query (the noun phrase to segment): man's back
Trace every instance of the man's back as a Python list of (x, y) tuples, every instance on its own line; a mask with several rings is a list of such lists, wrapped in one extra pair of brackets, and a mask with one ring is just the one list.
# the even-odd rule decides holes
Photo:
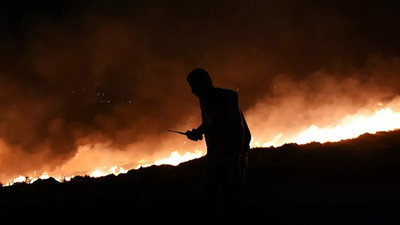
[[(242, 114), (238, 104), (238, 93), (232, 90), (219, 88), (214, 88), (204, 100), (200, 100), (202, 115), (202, 119), (206, 141), (209, 153), (213, 154), (213, 151), (217, 151), (223, 154), (236, 154), (241, 153), (244, 142), (244, 135), (245, 127), (244, 127)], [(224, 151), (225, 148), (227, 152)]]
[(208, 134), (218, 133), (223, 134), (233, 134), (238, 132), (242, 132), (242, 128), (240, 110), (238, 104), (238, 95), (235, 91), (227, 89), (218, 88), (214, 88), (209, 94), (206, 99), (200, 100), (203, 121), (206, 127), (205, 133)]

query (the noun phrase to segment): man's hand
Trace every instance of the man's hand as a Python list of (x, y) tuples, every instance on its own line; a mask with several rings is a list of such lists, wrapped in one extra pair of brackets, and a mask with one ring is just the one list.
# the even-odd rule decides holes
[(191, 131), (189, 130), (185, 132), (187, 133), (185, 133), (188, 138), (189, 139), (195, 141), (202, 140), (203, 137), (202, 134), (203, 136), (202, 132), (197, 129), (192, 129)]

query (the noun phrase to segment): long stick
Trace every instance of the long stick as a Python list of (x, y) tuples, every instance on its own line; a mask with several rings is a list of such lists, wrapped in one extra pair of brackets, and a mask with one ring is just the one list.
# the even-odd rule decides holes
[(184, 135), (186, 135), (186, 133), (179, 131), (172, 130), (168, 129), (169, 132), (172, 132)]

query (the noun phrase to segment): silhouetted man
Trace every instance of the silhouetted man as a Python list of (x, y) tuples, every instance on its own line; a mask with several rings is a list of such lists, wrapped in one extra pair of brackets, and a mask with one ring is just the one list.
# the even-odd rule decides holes
[(198, 97), (200, 101), (202, 120), (202, 124), (197, 128), (186, 132), (188, 138), (195, 141), (202, 139), (204, 133), (207, 146), (207, 153), (206, 157), (208, 162), (206, 181), (206, 195), (211, 201), (220, 202), (236, 202), (240, 196), (241, 188), (242, 183), (247, 164), (247, 154), (249, 147), (251, 135), (242, 112), (239, 107), (238, 100), (238, 93), (232, 90), (225, 89), (214, 87), (211, 79), (208, 73), (203, 69), (199, 68), (190, 72), (187, 77), (187, 80), (192, 89), (192, 93)]

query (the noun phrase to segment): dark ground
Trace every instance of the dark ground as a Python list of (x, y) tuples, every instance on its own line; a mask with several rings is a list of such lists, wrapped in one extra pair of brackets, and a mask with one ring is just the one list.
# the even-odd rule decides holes
[(400, 131), (363, 135), (356, 139), (324, 144), (314, 143), (303, 145), (289, 144), (276, 148), (263, 148), (251, 149), (249, 155), (249, 165), (245, 183), (245, 192), (242, 203), (234, 206), (211, 206), (204, 203), (203, 187), (205, 160), (202, 158), (183, 163), (178, 166), (153, 166), (130, 171), (118, 176), (110, 175), (102, 178), (76, 177), (68, 182), (60, 183), (53, 179), (39, 180), (30, 185), (22, 183), (0, 188), (0, 205), (1, 209), (53, 212), (63, 215), (70, 214), (90, 215), (94, 211), (97, 218), (105, 213), (119, 213), (136, 221), (141, 218), (147, 221), (165, 220), (190, 217), (192, 221), (201, 221), (216, 215), (223, 221), (234, 218), (238, 223), (242, 219), (248, 221), (252, 219), (269, 223), (273, 221), (282, 224), (396, 224), (400, 210)]

